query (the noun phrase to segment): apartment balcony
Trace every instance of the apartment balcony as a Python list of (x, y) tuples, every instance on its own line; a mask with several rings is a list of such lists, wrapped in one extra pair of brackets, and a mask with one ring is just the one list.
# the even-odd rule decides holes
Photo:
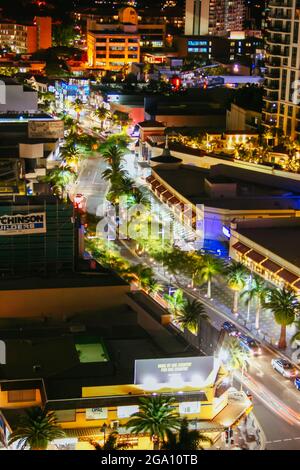
[(282, 59), (278, 58), (271, 57), (271, 56), (270, 52), (266, 59), (266, 67), (275, 68), (280, 68), (281, 66), (281, 60)]
[[(288, 58), (289, 56), (289, 48), (285, 47), (282, 51), (282, 48), (280, 47), (273, 47), (268, 53), (271, 59), (272, 58), (277, 57), (281, 57)], [(278, 63), (278, 62), (279, 61), (275, 62)]]
[(271, 37), (269, 36), (266, 40), (266, 44), (270, 45), (271, 47), (275, 45), (279, 45), (290, 46), (290, 40), (287, 39), (286, 36), (282, 37), (278, 35), (276, 37), (276, 35)]
[(287, 13), (277, 12), (279, 11), (274, 10), (270, 10), (268, 14), (268, 19), (271, 20), (292, 21), (291, 20), (291, 11), (288, 10)]
[(278, 33), (283, 34), (291, 34), (291, 32), (290, 28), (284, 27), (281, 28), (273, 26), (274, 25), (269, 25), (266, 29), (269, 33), (274, 34)]
[(274, 76), (273, 77), (272, 72), (266, 72), (265, 75), (265, 80), (272, 80), (276, 83), (278, 83), (278, 80), (280, 80), (280, 73), (279, 73)]
[(277, 103), (278, 101), (278, 91), (267, 91), (267, 93), (264, 97), (264, 99), (266, 102), (273, 103)]
[(264, 83), (264, 86), (265, 90), (272, 92), (272, 91), (276, 91), (278, 92), (279, 90), (277, 82), (271, 81), (270, 79), (266, 79)]
[(286, 1), (278, 0), (271, 0), (269, 3), (269, 8), (281, 8), (279, 9), (293, 8), (293, 0), (284, 0)]

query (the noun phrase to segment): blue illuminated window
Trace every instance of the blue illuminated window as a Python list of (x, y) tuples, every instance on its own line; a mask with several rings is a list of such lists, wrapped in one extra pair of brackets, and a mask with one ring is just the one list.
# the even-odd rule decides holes
[(207, 46), (207, 41), (203, 40), (205, 41), (197, 40), (189, 40), (188, 42), (188, 46)]

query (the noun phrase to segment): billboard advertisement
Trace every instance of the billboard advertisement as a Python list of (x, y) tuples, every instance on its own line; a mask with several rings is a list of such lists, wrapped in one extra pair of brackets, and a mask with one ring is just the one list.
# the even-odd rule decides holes
[(135, 361), (135, 385), (141, 385), (146, 390), (156, 390), (162, 388), (183, 388), (184, 386), (199, 387), (205, 386), (207, 380), (208, 380), (215, 368), (214, 357), (185, 357), (183, 358), (168, 358), (160, 359), (138, 360)]
[(61, 120), (49, 120), (41, 121), (43, 120), (36, 121), (38, 120), (33, 120), (28, 122), (28, 138), (54, 138), (56, 139), (64, 137), (64, 122)]
[(42, 212), (37, 213), (25, 214), (4, 215), (0, 216), (0, 236), (17, 235), (37, 234), (46, 232), (46, 213)]

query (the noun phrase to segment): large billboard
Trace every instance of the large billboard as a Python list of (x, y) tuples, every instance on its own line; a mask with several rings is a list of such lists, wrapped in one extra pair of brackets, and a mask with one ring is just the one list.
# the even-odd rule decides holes
[(166, 358), (162, 359), (135, 360), (135, 384), (140, 385), (146, 390), (157, 390), (161, 388), (174, 388), (180, 389), (186, 386), (203, 388), (212, 378), (216, 374), (212, 374), (220, 367), (215, 362), (212, 356), (208, 357), (203, 357)]
[(37, 213), (25, 214), (4, 215), (0, 216), (0, 236), (17, 235), (22, 235), (44, 233), (46, 232), (46, 213), (42, 212)]
[(28, 137), (31, 138), (56, 138), (56, 139), (64, 137), (64, 122), (61, 120), (49, 120), (41, 121), (43, 120), (36, 121), (38, 120), (33, 120), (28, 122)]

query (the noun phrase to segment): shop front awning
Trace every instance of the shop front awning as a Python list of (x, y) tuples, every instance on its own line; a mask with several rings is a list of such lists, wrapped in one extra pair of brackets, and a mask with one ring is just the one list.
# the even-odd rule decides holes
[(284, 280), (286, 282), (290, 284), (294, 283), (295, 281), (299, 279), (300, 278), (296, 275), (285, 269), (283, 269), (283, 270), (277, 273), (277, 276)]
[(64, 431), (67, 437), (71, 437), (78, 438), (88, 437), (103, 436), (103, 432), (100, 427), (83, 427), (81, 428), (76, 428), (64, 429)]
[(250, 250), (252, 251), (246, 253), (246, 257), (250, 259), (258, 264), (265, 260), (266, 258), (266, 256), (264, 256), (254, 250)]
[(156, 180), (154, 180), (151, 184), (152, 189), (155, 189), (160, 186), (160, 182)]
[(250, 248), (247, 246), (240, 242), (239, 242), (234, 245), (233, 246), (234, 249), (243, 255), (249, 251), (250, 251)]
[(173, 205), (181, 204), (180, 203), (180, 201), (177, 197), (173, 196), (172, 197), (172, 198), (168, 200), (168, 204), (169, 203)]
[(147, 177), (146, 180), (146, 181), (152, 185), (153, 182), (156, 181), (155, 177), (152, 175), (151, 175)]
[(266, 260), (261, 263), (261, 266), (267, 270), (275, 274), (276, 273), (281, 269), (283, 269), (279, 265), (267, 258)]
[(157, 186), (155, 190), (156, 190), (156, 192), (160, 195), (166, 191), (167, 191), (165, 187), (162, 185), (158, 186)]
[(162, 198), (166, 203), (170, 198), (174, 197), (173, 196), (171, 192), (167, 190), (167, 191), (163, 193)]

